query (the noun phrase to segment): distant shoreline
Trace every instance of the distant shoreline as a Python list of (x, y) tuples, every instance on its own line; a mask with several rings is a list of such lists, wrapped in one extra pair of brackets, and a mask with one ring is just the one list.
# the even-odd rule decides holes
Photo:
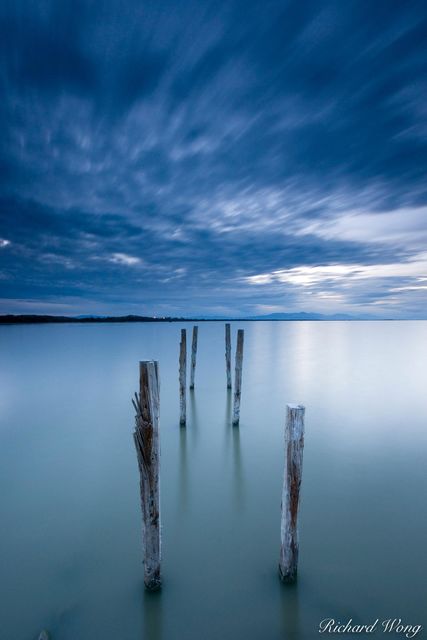
[(66, 323), (81, 324), (108, 323), (141, 323), (146, 322), (150, 323), (157, 322), (241, 322), (264, 321), (361, 321), (388, 321), (409, 320), (407, 319), (383, 318), (364, 318), (336, 316), (317, 316), (314, 314), (303, 313), (299, 314), (284, 314), (280, 317), (264, 316), (240, 317), (203, 318), (197, 317), (158, 317), (131, 315), (119, 316), (84, 316), (80, 317), (28, 314), (14, 314), (0, 315), (0, 325), (45, 324), (62, 324)]

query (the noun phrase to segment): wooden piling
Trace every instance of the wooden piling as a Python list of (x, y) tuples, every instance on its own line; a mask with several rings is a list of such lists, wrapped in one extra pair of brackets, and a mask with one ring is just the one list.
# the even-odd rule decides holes
[(231, 364), (231, 335), (230, 324), (226, 322), (225, 327), (225, 351), (226, 367), (227, 385), (227, 389), (232, 389)]
[(179, 356), (179, 382), (180, 404), (180, 425), (186, 425), (186, 349), (186, 329), (181, 329), (180, 355)]
[(132, 401), (136, 412), (134, 438), (140, 475), (140, 486), (143, 527), (144, 573), (144, 584), (148, 591), (155, 591), (161, 588), (161, 575), (160, 566), (161, 556), (159, 475), (160, 459), (159, 426), (159, 374), (157, 361), (142, 361), (140, 365), (140, 392)]
[(285, 465), (282, 495), (281, 536), (281, 545), (279, 567), (279, 576), (282, 581), (288, 583), (295, 582), (297, 575), (298, 555), (299, 551), (297, 517), (298, 517), (299, 495), (302, 472), (304, 437), (304, 424), (305, 406), (288, 404), (287, 409), (285, 432)]
[(242, 383), (242, 372), (243, 356), (244, 334), (244, 329), (239, 329), (237, 333), (236, 360), (235, 358), (235, 383), (234, 392), (233, 415), (232, 425), (239, 425), (240, 413), (241, 387)]
[(192, 341), (191, 363), (190, 382), (190, 389), (194, 389), (195, 379), (196, 360), (197, 354), (198, 329), (197, 326), (193, 326)]

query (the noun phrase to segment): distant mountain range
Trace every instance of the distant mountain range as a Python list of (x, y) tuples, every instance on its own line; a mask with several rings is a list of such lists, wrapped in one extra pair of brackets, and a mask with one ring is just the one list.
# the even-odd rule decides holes
[(335, 320), (366, 320), (377, 319), (367, 315), (359, 315), (337, 314), (327, 315), (318, 313), (302, 312), (296, 312), (294, 313), (274, 313), (266, 315), (249, 317), (245, 319), (262, 320), (328, 320), (326, 321)]
[(83, 315), (77, 316), (32, 315), (0, 315), (0, 324), (31, 324), (54, 323), (112, 323), (135, 322), (174, 322), (197, 321), (293, 321), (343, 321), (366, 320), (375, 320), (379, 318), (366, 315), (355, 316), (344, 314), (338, 314), (328, 315), (316, 313), (301, 312), (297, 313), (274, 313), (266, 315), (239, 317), (211, 317), (207, 316), (203, 317), (159, 317), (132, 315), (118, 316)]

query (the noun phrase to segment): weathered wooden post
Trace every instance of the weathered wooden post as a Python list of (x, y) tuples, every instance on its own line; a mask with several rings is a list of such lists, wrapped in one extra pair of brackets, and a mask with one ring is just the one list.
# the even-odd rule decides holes
[(298, 554), (299, 550), (297, 521), (299, 501), (299, 495), (302, 472), (304, 437), (304, 424), (305, 406), (288, 404), (287, 409), (285, 432), (285, 465), (282, 495), (281, 536), (281, 545), (279, 567), (279, 574), (282, 581), (288, 583), (294, 582), (297, 576)]
[(142, 361), (140, 365), (140, 392), (132, 401), (136, 412), (134, 438), (140, 475), (140, 485), (143, 526), (144, 572), (144, 583), (148, 591), (160, 590), (161, 584), (160, 561), (161, 557), (159, 476), (160, 456), (159, 429), (159, 374), (157, 361)]
[(181, 329), (180, 355), (179, 358), (179, 381), (180, 403), (180, 425), (186, 425), (186, 350), (186, 329)]
[(232, 425), (239, 425), (240, 413), (241, 387), (242, 383), (242, 371), (243, 355), (244, 333), (244, 329), (239, 329), (237, 335), (237, 341), (235, 365), (235, 382), (234, 393), (233, 416)]
[(225, 353), (226, 365), (227, 385), (227, 389), (232, 389), (231, 366), (231, 337), (230, 324), (226, 322), (225, 327)]
[(197, 352), (198, 328), (197, 326), (193, 326), (192, 341), (191, 363), (190, 382), (190, 389), (194, 389), (195, 375), (196, 362)]

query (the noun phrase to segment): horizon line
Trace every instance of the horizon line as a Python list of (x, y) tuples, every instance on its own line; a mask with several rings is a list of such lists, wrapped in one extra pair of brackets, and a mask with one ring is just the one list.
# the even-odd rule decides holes
[(0, 314), (0, 324), (38, 324), (61, 323), (79, 323), (86, 324), (90, 323), (139, 322), (218, 322), (225, 321), (236, 322), (269, 321), (276, 322), (285, 321), (313, 321), (317, 322), (326, 321), (338, 322), (397, 321), (427, 321), (426, 317), (416, 318), (405, 317), (401, 318), (389, 317), (359, 317), (348, 314), (324, 314), (313, 312), (284, 312), (275, 314), (240, 316), (200, 316), (196, 315), (188, 316), (148, 316), (136, 314), (112, 315), (95, 315), (87, 314), (74, 316), (47, 314)]

